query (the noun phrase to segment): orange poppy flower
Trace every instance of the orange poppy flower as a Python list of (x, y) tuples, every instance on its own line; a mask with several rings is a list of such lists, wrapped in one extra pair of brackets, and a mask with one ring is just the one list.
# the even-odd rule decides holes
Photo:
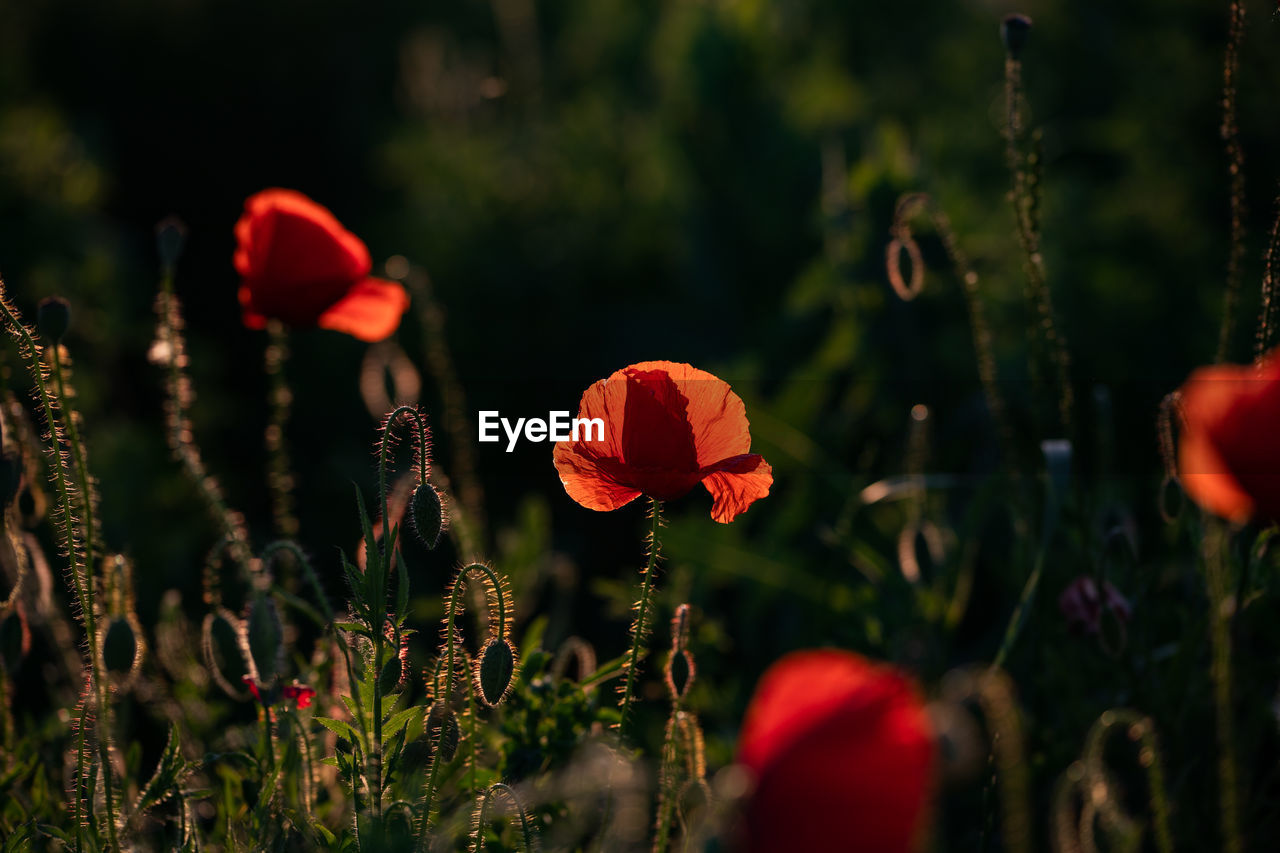
[(587, 430), (577, 440), (557, 443), (552, 457), (566, 491), (577, 503), (594, 510), (609, 512), (644, 494), (663, 501), (680, 497), (702, 482), (714, 498), (712, 518), (727, 524), (758, 499), (767, 495), (773, 480), (771, 467), (760, 455), (748, 453), (751, 442), (744, 404), (723, 380), (685, 364), (657, 361), (633, 364), (592, 385), (583, 395), (578, 418), (603, 420), (603, 439)]
[(1179, 478), (1188, 495), (1205, 510), (1231, 521), (1242, 522), (1255, 518), (1270, 521), (1280, 520), (1280, 444), (1275, 440), (1280, 424), (1280, 357), (1275, 350), (1266, 359), (1253, 366), (1217, 365), (1196, 370), (1179, 391), (1182, 419), (1178, 455)]
[(751, 772), (755, 785), (746, 805), (739, 840), (746, 851), (817, 850), (855, 849), (864, 853), (906, 853), (918, 849), (932, 788), (935, 745), (928, 717), (912, 685), (900, 674), (847, 651), (812, 650), (792, 653), (775, 663), (762, 677), (746, 713), (738, 747), (737, 762)]
[(317, 327), (335, 330), (372, 343), (392, 335), (410, 301), (402, 285), (368, 276), (373, 268), (366, 244), (342, 226), (331, 212), (297, 191), (270, 188), (247, 198), (244, 213), (234, 227), (237, 244), (233, 262), (242, 279), (239, 296), (244, 324), (252, 329), (264, 329), (269, 319), (277, 319), (292, 327)]

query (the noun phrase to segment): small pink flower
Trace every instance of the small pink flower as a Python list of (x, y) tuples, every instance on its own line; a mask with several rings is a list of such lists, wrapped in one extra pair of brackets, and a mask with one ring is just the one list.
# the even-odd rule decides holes
[(1095, 579), (1088, 576), (1080, 576), (1067, 586), (1058, 599), (1059, 608), (1071, 629), (1087, 636), (1099, 635), (1102, 613), (1108, 610), (1122, 624), (1127, 623), (1132, 615), (1131, 605), (1110, 582), (1104, 580), (1100, 591)]

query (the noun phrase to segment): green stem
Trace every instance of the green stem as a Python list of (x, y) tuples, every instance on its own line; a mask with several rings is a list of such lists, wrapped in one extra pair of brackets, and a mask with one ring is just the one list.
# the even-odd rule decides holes
[(294, 480), (285, 430), (288, 422), (292, 398), (284, 368), (289, 356), (287, 333), (281, 323), (274, 321), (268, 326), (269, 342), (264, 355), (264, 367), (270, 383), (269, 396), (270, 421), (266, 430), (264, 443), (269, 457), (268, 482), (271, 490), (273, 517), (278, 533), (285, 537), (297, 536), (298, 520), (295, 514), (293, 491)]
[(1072, 426), (1073, 394), (1070, 382), (1070, 357), (1066, 343), (1056, 327), (1050, 291), (1048, 287), (1043, 257), (1041, 252), (1036, 199), (1031, 189), (1036, 185), (1034, 175), (1028, 176), (1022, 156), (1018, 149), (1018, 138), (1021, 132), (1022, 65), (1020, 60), (1008, 55), (1005, 64), (1005, 90), (1007, 113), (1005, 134), (1007, 163), (1011, 176), (1011, 189), (1009, 195), (1015, 217), (1017, 238), (1024, 257), (1024, 266), (1031, 294), (1039, 315), (1039, 321), (1059, 385), (1058, 410), (1063, 435), (1070, 435)]
[[(61, 456), (59, 420), (56, 415), (55, 401), (49, 389), (40, 355), (40, 349), (30, 331), (21, 321), (9, 303), (0, 280), (0, 308), (17, 338), (34, 382), (49, 430), (49, 452), (62, 515), (63, 531), (73, 582), (88, 640), (92, 686), (96, 709), (100, 755), (103, 765), (109, 841), (112, 848), (119, 850), (114, 809), (113, 774), (108, 745), (102, 734), (107, 724), (107, 705), (103, 691), (105, 686), (98, 649), (91, 560), (86, 557), (84, 569), (80, 566), (72, 503), (65, 464)], [(86, 535), (85, 554), (91, 554), (91, 542)], [(79, 758), (79, 772), (83, 774), (83, 758)], [(58, 363), (55, 344), (53, 363)]]
[(644, 644), (649, 628), (651, 601), (657, 565), (660, 554), (661, 501), (651, 497), (651, 528), (648, 540), (648, 560), (642, 576), (641, 594), (637, 607), (637, 614), (632, 626), (632, 640), (626, 667), (626, 673), (620, 704), (621, 713), (620, 728), (621, 737), (625, 741), (629, 733), (628, 725), (634, 700), (634, 693), (637, 677), (637, 670), (645, 651)]
[(84, 580), (89, 606), (86, 612), (86, 630), (90, 639), (90, 651), (94, 661), (95, 698), (98, 706), (98, 742), (100, 757), (104, 767), (105, 796), (110, 840), (113, 848), (120, 849), (116, 831), (116, 816), (108, 735), (110, 723), (106, 686), (99, 659), (98, 642), (94, 607), (96, 534), (92, 488), (83, 447), (76, 421), (76, 417), (67, 394), (60, 345), (54, 344), (48, 348), (56, 393), (61, 405), (64, 427), (70, 446), (80, 488), (80, 509), (83, 516), (84, 558)]
[(1222, 843), (1225, 853), (1241, 853), (1243, 846), (1240, 831), (1239, 785), (1234, 750), (1231, 671), (1231, 602), (1225, 555), (1229, 537), (1221, 522), (1209, 518), (1204, 540), (1204, 552), (1206, 580), (1210, 611), (1209, 615), (1213, 662), (1211, 668), (1215, 703), (1217, 741), (1219, 753), (1218, 761)]
[(223, 529), (229, 551), (238, 564), (248, 573), (251, 560), (247, 534), (239, 517), (227, 504), (216, 481), (207, 471), (192, 437), (187, 407), (191, 392), (189, 379), (183, 372), (185, 361), (185, 345), (180, 333), (181, 311), (174, 289), (173, 270), (167, 268), (163, 274), (157, 310), (161, 340), (166, 349), (169, 444), (190, 479), (200, 492), (213, 516)]

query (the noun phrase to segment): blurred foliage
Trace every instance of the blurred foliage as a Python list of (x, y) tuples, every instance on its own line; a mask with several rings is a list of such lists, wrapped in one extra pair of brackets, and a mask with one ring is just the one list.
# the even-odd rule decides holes
[[(55, 292), (73, 302), (72, 350), (108, 544), (133, 556), (142, 624), (157, 625), (168, 588), (197, 620), (200, 566), (217, 533), (164, 447), (160, 372), (145, 360), (153, 333), (154, 222), (176, 212), (191, 229), (177, 284), (187, 308), (197, 439), (260, 546), (271, 538), (262, 432), (267, 417), (262, 336), (239, 325), (231, 230), (245, 196), (268, 185), (296, 187), (328, 206), (383, 259), (400, 254), (429, 271), (468, 407), (529, 415), (572, 407), (588, 383), (641, 359), (688, 361), (725, 377), (746, 400), (757, 450), (775, 466), (775, 492), (728, 528), (711, 523), (701, 494), (673, 506), (659, 618), (690, 601), (700, 673), (689, 703), (705, 724), (711, 764), (728, 762), (742, 709), (759, 672), (787, 649), (834, 643), (908, 665), (930, 690), (951, 667), (993, 658), (1032, 562), (1023, 527), (1038, 530), (1045, 490), (1038, 442), (1053, 437), (1034, 415), (1048, 393), (1027, 371), (1034, 322), (1005, 193), (1001, 16), (1016, 9), (1036, 21), (1023, 66), (1029, 123), (1043, 131), (1043, 251), (1079, 403), (1071, 484), (1030, 617), (1008, 663), (1025, 715), (1036, 814), (1047, 814), (1053, 781), (1075, 757), (1101, 710), (1127, 704), (1152, 715), (1163, 742), (1179, 845), (1206, 850), (1216, 830), (1206, 612), (1192, 513), (1166, 527), (1157, 514), (1156, 403), (1214, 351), (1227, 253), (1227, 180), (1219, 129), (1226, 4), (1033, 0), (865, 4), (820, 0), (670, 0), (649, 6), (615, 0), (413, 2), (142, 0), (107, 3), (0, 1), (0, 272), (25, 312)], [(486, 549), (513, 581), (520, 619), (547, 614), (547, 648), (582, 633), (609, 659), (621, 651), (640, 558), (641, 510), (591, 515), (563, 495), (544, 445), (522, 444), (512, 455), (491, 444), (475, 450), (492, 526)], [(334, 591), (340, 587), (337, 551), (358, 541), (349, 481), (370, 487), (369, 419), (357, 389), (363, 345), (329, 332), (291, 335), (292, 429), (303, 542)], [(1239, 752), (1254, 848), (1279, 837), (1276, 724), (1270, 708), (1280, 678), (1273, 560), (1264, 557), (1240, 583), (1242, 607), (1235, 624)], [(1001, 450), (979, 387), (962, 291), (932, 230), (918, 234), (928, 270), (923, 296), (902, 304), (886, 284), (884, 250), (897, 197), (919, 189), (936, 197), (973, 262), (993, 329), (999, 379), (1014, 415), (1016, 480), (996, 477)], [(1274, 10), (1252, 2), (1239, 81), (1248, 209), (1243, 298), (1231, 355), (1247, 359), (1280, 153), (1271, 82), (1280, 78)], [(1069, 633), (1056, 599), (1075, 577), (1105, 573), (1135, 611), (1115, 649)], [(939, 844), (973, 850), (990, 813), (982, 782), (968, 780), (940, 814)], [(941, 559), (913, 584), (898, 569), (899, 535), (916, 512), (945, 533)], [(398, 339), (427, 377), (424, 399), (446, 471), (458, 448), (441, 424), (445, 393), (426, 367), (427, 341), (411, 312)], [(414, 623), (437, 619), (452, 556), (414, 554)], [(30, 660), (16, 712), (38, 727), (61, 698)], [(929, 473), (927, 498), (863, 503), (865, 487), (904, 473)], [(910, 409), (929, 407), (924, 458), (911, 470)], [(665, 711), (654, 700), (643, 718), (649, 744), (658, 742)], [(207, 736), (231, 710), (216, 708), (193, 737)], [(1239, 577), (1256, 530), (1237, 537)], [(543, 699), (517, 694), (531, 716)]]

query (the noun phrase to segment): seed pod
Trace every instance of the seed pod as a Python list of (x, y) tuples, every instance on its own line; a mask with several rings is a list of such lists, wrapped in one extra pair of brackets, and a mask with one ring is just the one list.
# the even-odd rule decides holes
[(428, 737), (435, 741), (441, 760), (446, 762), (452, 760), (458, 747), (460, 736), (460, 728), (456, 713), (443, 700), (437, 700), (432, 706), (427, 716), (426, 727)]
[(42, 336), (55, 345), (59, 343), (69, 328), (70, 318), (70, 310), (69, 303), (61, 297), (50, 297), (45, 299), (39, 304), (37, 312), (37, 326)]
[(412, 495), (410, 507), (413, 527), (420, 541), (430, 550), (434, 549), (438, 544), (445, 525), (443, 504), (438, 492), (429, 484), (422, 484), (417, 487)]
[(127, 618), (116, 616), (110, 621), (105, 632), (102, 647), (103, 662), (111, 675), (118, 678), (123, 678), (133, 669), (138, 653), (137, 637)]
[(1018, 59), (1029, 38), (1032, 22), (1028, 16), (1020, 14), (1010, 14), (1003, 20), (1001, 28), (1002, 39), (1007, 52), (1012, 59)]
[(515, 670), (515, 651), (507, 640), (493, 637), (488, 640), (478, 656), (476, 667), (476, 682), (481, 700), (489, 707), (494, 707), (502, 701), (511, 687)]
[(250, 660), (256, 672), (257, 682), (264, 683), (273, 680), (283, 665), (283, 629), (279, 615), (274, 602), (264, 595), (258, 595), (250, 605), (245, 628), (245, 639)]

